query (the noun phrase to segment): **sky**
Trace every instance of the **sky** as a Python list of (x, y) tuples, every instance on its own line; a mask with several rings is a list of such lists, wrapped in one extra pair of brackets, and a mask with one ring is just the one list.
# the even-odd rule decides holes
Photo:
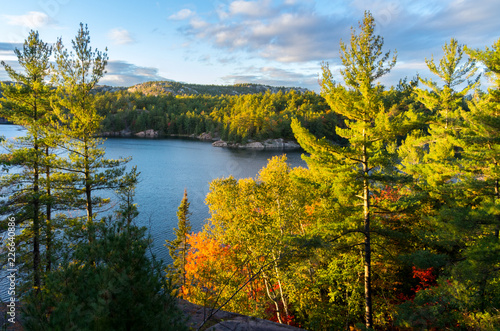
[[(472, 48), (490, 47), (500, 36), (500, 1), (496, 0), (217, 0), (193, 0), (189, 1), (153, 0), (130, 1), (126, 0), (0, 0), (0, 59), (19, 69), (13, 50), (21, 47), (30, 30), (37, 30), (43, 42), (54, 43), (59, 37), (69, 49), (81, 22), (88, 25), (92, 47), (102, 51), (106, 49), (109, 59), (106, 73), (99, 84), (117, 86), (130, 86), (147, 81), (168, 80), (197, 84), (228, 85), (238, 83), (253, 83), (277, 86), (304, 87), (318, 92), (322, 62), (328, 62), (336, 80), (341, 81), (339, 50), (340, 41), (349, 42), (352, 26), (359, 31), (358, 25), (367, 9), (372, 13), (376, 24), (375, 32), (384, 38), (384, 51), (397, 52), (397, 63), (390, 73), (381, 78), (381, 83), (389, 86), (397, 84), (401, 78), (419, 75), (431, 78), (424, 59), (441, 59), (443, 45), (454, 38)], [(0, 80), (9, 80), (3, 66), (0, 70)]]

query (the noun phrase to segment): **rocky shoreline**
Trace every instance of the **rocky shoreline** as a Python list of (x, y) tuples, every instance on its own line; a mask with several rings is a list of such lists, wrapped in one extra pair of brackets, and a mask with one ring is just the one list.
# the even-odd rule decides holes
[[(262, 150), (294, 150), (301, 149), (300, 145), (294, 141), (288, 140), (281, 138), (273, 139), (269, 139), (262, 141), (250, 141), (246, 143), (241, 143), (227, 142), (222, 140), (218, 137), (214, 137), (209, 133), (203, 133), (197, 136), (195, 134), (187, 135), (176, 134), (174, 135), (167, 135), (167, 137), (179, 137), (194, 138), (205, 141), (212, 141), (212, 146), (217, 147)], [(134, 133), (127, 129), (120, 131), (103, 132), (102, 137), (134, 137), (132, 136), (143, 138), (158, 138), (163, 137), (159, 132), (152, 129)]]
[(276, 139), (268, 139), (262, 142), (258, 141), (254, 141), (243, 144), (226, 142), (222, 140), (219, 140), (212, 143), (212, 146), (217, 147), (237, 148), (242, 149), (268, 150), (290, 150), (301, 149), (300, 145), (293, 141), (288, 141), (281, 138)]

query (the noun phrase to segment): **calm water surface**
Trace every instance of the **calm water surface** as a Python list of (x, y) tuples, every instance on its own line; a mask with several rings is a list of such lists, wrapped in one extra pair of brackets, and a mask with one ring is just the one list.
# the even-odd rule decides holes
[[(210, 142), (204, 142), (196, 140), (174, 139), (145, 139), (123, 138), (108, 138), (104, 144), (107, 158), (132, 157), (127, 167), (137, 166), (140, 173), (140, 182), (137, 186), (135, 198), (140, 214), (137, 220), (137, 224), (148, 228), (153, 239), (153, 251), (158, 257), (170, 262), (168, 251), (163, 245), (166, 239), (173, 239), (174, 235), (172, 229), (177, 226), (177, 219), (176, 212), (182, 198), (184, 189), (187, 189), (191, 215), (190, 219), (194, 231), (199, 231), (209, 216), (208, 209), (204, 202), (209, 189), (209, 182), (216, 178), (232, 176), (238, 178), (255, 177), (266, 164), (268, 159), (276, 155), (282, 155), (284, 151), (262, 151), (240, 150), (212, 147)], [(24, 134), (21, 128), (10, 125), (0, 125), (0, 135), (10, 138)], [(307, 166), (301, 158), (301, 152), (295, 151), (286, 152), (289, 163), (293, 166)]]

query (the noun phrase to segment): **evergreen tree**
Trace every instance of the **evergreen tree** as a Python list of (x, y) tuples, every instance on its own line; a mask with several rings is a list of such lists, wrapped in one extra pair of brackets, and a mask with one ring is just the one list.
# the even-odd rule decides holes
[[(405, 172), (414, 175), (418, 180), (427, 181), (429, 185), (436, 188), (457, 174), (457, 149), (460, 144), (458, 140), (463, 129), (464, 97), (477, 85), (478, 81), (469, 81), (476, 71), (475, 61), (471, 59), (463, 60), (464, 52), (463, 48), (455, 39), (451, 39), (449, 44), (443, 46), (443, 56), (437, 65), (433, 57), (425, 62), (432, 73), (439, 77), (441, 81), (437, 82), (430, 79), (419, 79), (428, 89), (415, 89), (417, 99), (425, 105), (426, 111), (414, 116), (420, 116), (419, 120), (425, 123), (425, 129), (411, 134), (401, 150), (401, 156), (407, 159), (403, 163)], [(460, 91), (455, 90), (464, 84), (466, 85)], [(414, 158), (418, 155), (418, 160)]]
[[(51, 199), (50, 189), (45, 191), (44, 182), (49, 188), (50, 184), (50, 168), (48, 164), (50, 155), (46, 127), (51, 110), (49, 101), (52, 91), (46, 80), (50, 72), (49, 59), (53, 49), (40, 39), (38, 32), (31, 31), (23, 46), (22, 50), (15, 49), (15, 53), (24, 73), (19, 73), (4, 62), (1, 63), (14, 83), (10, 84), (2, 83), (3, 97), (1, 101), (0, 115), (15, 124), (24, 126), (27, 130), (27, 136), (19, 139), (14, 143), (5, 142), (4, 146), (9, 151), (9, 155), (6, 159), (9, 167), (20, 166), (22, 170), (1, 177), (0, 187), (5, 188), (2, 192), (2, 197), (8, 200), (2, 200), (0, 213), (16, 216), (17, 225), (25, 228), (22, 238), (27, 242), (32, 242), (32, 254), (26, 263), (31, 266), (34, 288), (40, 288), (42, 268), (41, 253), (42, 235), (45, 216), (48, 224), (50, 220), (50, 204), (47, 204), (47, 215), (43, 214), (42, 205)], [(45, 232), (50, 235), (51, 229)], [(45, 172), (47, 178), (42, 178)]]
[(384, 184), (396, 181), (394, 168), (395, 160), (395, 137), (400, 131), (400, 114), (390, 113), (382, 98), (383, 86), (375, 83), (377, 79), (389, 72), (396, 62), (396, 56), (389, 60), (390, 52), (382, 53), (383, 38), (374, 34), (375, 22), (370, 12), (366, 12), (358, 35), (353, 28), (349, 45), (341, 42), (340, 56), (344, 67), (341, 71), (346, 87), (333, 81), (333, 76), (327, 64), (323, 66), (322, 94), (334, 112), (344, 117), (345, 128), (337, 128), (337, 134), (348, 142), (343, 146), (333, 144), (325, 139), (318, 140), (313, 136), (294, 119), (291, 126), (299, 143), (311, 156), (305, 159), (310, 167), (323, 173), (334, 183), (331, 191), (335, 192), (339, 203), (347, 208), (346, 223), (340, 231), (345, 234), (352, 233), (360, 234), (363, 239), (363, 246), (365, 306), (365, 323), (367, 328), (371, 328), (373, 324), (372, 297), (372, 240), (371, 235), (374, 227), (372, 223), (376, 206), (372, 204), (373, 195), (382, 188)]
[(467, 53), (476, 60), (481, 62), (487, 69), (486, 73), (491, 83), (486, 93), (479, 93), (468, 103), (470, 110), (464, 114), (465, 119), (464, 132), (461, 138), (463, 151), (461, 161), (464, 174), (461, 187), (463, 194), (471, 206), (466, 223), (459, 224), (459, 230), (467, 234), (467, 246), (463, 253), (464, 258), (454, 269), (454, 275), (464, 285), (471, 289), (471, 298), (475, 305), (474, 310), (484, 314), (492, 313), (500, 303), (500, 287), (498, 281), (500, 274), (500, 242), (499, 238), (500, 224), (500, 116), (500, 38), (492, 47), (484, 50), (473, 50), (467, 49)]
[(191, 225), (189, 219), (189, 204), (187, 195), (187, 191), (185, 188), (183, 198), (179, 206), (177, 214), (178, 220), (178, 228), (174, 228), (173, 230), (176, 237), (174, 240), (166, 240), (166, 245), (169, 250), (169, 253), (173, 260), (172, 265), (169, 269), (169, 274), (175, 284), (182, 286), (186, 286), (186, 269), (185, 271), (187, 253), (189, 249), (188, 240), (188, 236), (191, 231)]
[(461, 229), (463, 223), (468, 222), (473, 202), (464, 189), (464, 166), (463, 142), (465, 126), (464, 119), (466, 112), (464, 108), (466, 94), (477, 85), (477, 79), (472, 79), (477, 69), (473, 59), (464, 59), (464, 49), (455, 39), (451, 39), (449, 44), (443, 45), (443, 55), (437, 65), (433, 58), (426, 60), (429, 70), (441, 80), (419, 79), (428, 89), (415, 89), (417, 99), (426, 107), (421, 113), (413, 115), (425, 124), (423, 129), (417, 130), (408, 135), (399, 150), (402, 160), (400, 169), (413, 177), (413, 193), (420, 199), (421, 211), (422, 226), (421, 231), (428, 234), (439, 232), (439, 236), (430, 236), (435, 240), (424, 239), (425, 235), (421, 238), (427, 243), (427, 252), (449, 257), (448, 260), (461, 259), (460, 251), (466, 237)]
[[(86, 209), (86, 220), (87, 226), (93, 223), (97, 207), (109, 201), (95, 194), (98, 190), (114, 189), (120, 186), (120, 178), (124, 172), (123, 164), (129, 160), (125, 159), (110, 160), (105, 158), (105, 152), (101, 147), (103, 140), (96, 137), (102, 118), (98, 113), (94, 104), (94, 88), (105, 73), (108, 58), (107, 54), (93, 49), (90, 45), (90, 36), (87, 26), (81, 24), (76, 37), (72, 42), (73, 52), (69, 52), (64, 46), (60, 38), (55, 46), (56, 62), (54, 79), (57, 86), (57, 96), (52, 102), (57, 118), (53, 124), (64, 139), (60, 147), (65, 149), (68, 153), (68, 161), (60, 166), (74, 178), (74, 180), (83, 184), (74, 188), (73, 206)], [(93, 234), (89, 232), (88, 239), (93, 241)]]
[(465, 114), (467, 125), (465, 142), (463, 146), (465, 159), (472, 161), (468, 166), (473, 175), (470, 179), (474, 181), (476, 189), (481, 188), (482, 196), (486, 198), (484, 209), (490, 211), (489, 213), (496, 216), (491, 224), (495, 238), (499, 238), (500, 226), (500, 213), (498, 209), (500, 198), (500, 116), (500, 38), (491, 49), (487, 48), (483, 51), (467, 49), (469, 55), (484, 65), (487, 69), (487, 75), (492, 85), (488, 89), (488, 94), (479, 94), (469, 103), (471, 111)]
[(24, 326), (30, 330), (187, 330), (183, 316), (177, 306), (175, 298), (170, 295), (171, 286), (162, 273), (163, 266), (153, 257), (148, 258), (147, 253), (151, 240), (145, 237), (146, 228), (140, 228), (132, 224), (127, 224), (125, 219), (93, 223), (95, 236), (93, 242), (84, 242), (77, 246), (72, 254), (66, 256), (58, 269), (47, 274), (44, 286), (38, 297), (30, 293), (25, 299), (23, 318)]

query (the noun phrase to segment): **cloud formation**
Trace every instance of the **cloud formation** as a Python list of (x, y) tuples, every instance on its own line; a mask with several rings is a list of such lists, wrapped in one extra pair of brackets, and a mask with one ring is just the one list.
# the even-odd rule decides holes
[(332, 19), (327, 16), (316, 13), (313, 7), (289, 1), (276, 4), (269, 0), (260, 0), (252, 1), (234, 0), (226, 6), (216, 8), (217, 18), (214, 22), (199, 15), (193, 15), (185, 27), (180, 30), (187, 35), (210, 42), (218, 48), (250, 52), (264, 58), (281, 62), (302, 62), (328, 58), (338, 52), (338, 43), (332, 42), (331, 31), (346, 32), (349, 26), (343, 18)]
[(15, 48), (21, 49), (23, 46), (23, 44), (21, 43), (16, 43), (0, 42), (0, 52), (13, 52)]
[(129, 44), (134, 42), (134, 40), (129, 33), (130, 32), (124, 29), (116, 28), (110, 31), (109, 30), (108, 37), (114, 44), (119, 45)]
[(53, 21), (46, 13), (34, 11), (31, 11), (26, 14), (22, 15), (2, 15), (4, 19), (6, 19), (7, 24), (15, 26), (19, 26), (26, 27), (32, 29), (37, 29), (48, 25), (53, 23)]
[(313, 61), (330, 61), (338, 58), (340, 40), (349, 41), (351, 25), (358, 30), (358, 22), (362, 20), (364, 11), (369, 10), (376, 20), (376, 32), (385, 38), (387, 50), (397, 49), (401, 59), (408, 61), (422, 60), (435, 52), (439, 53), (442, 45), (453, 37), (463, 43), (478, 47), (491, 44), (497, 38), (495, 34), (500, 28), (500, 21), (497, 16), (499, 8), (497, 0), (445, 0), (437, 2), (432, 0), (415, 1), (411, 0), (392, 1), (388, 0), (334, 0), (320, 5), (315, 1), (271, 0), (233, 0), (226, 4), (218, 6), (213, 12), (200, 14), (189, 11), (190, 16), (185, 16), (186, 24), (180, 31), (195, 40), (206, 42), (216, 48), (237, 52), (246, 52), (254, 57), (286, 63), (297, 63)]
[(149, 81), (166, 80), (166, 78), (159, 75), (157, 68), (139, 66), (123, 61), (109, 61), (107, 67), (107, 73), (101, 80), (99, 84), (117, 86), (130, 86)]
[(183, 20), (191, 17), (195, 15), (195, 13), (189, 9), (182, 9), (176, 13), (169, 16), (169, 19), (174, 20)]
[(248, 83), (252, 83), (275, 86), (300, 87), (304, 87), (312, 90), (316, 90), (318, 86), (318, 78), (317, 74), (306, 74), (284, 69), (273, 67), (248, 67), (240, 68), (237, 73), (220, 78), (227, 84)]

